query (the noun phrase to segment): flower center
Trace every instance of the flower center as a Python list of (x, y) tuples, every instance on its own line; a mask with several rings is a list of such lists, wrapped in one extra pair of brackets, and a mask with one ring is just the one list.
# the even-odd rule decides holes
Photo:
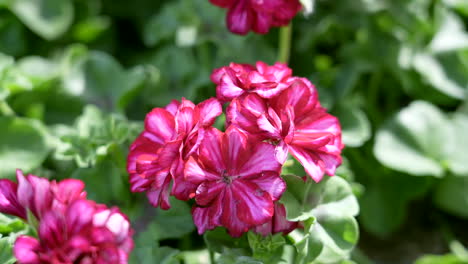
[(222, 182), (227, 183), (225, 184), (230, 185), (232, 182), (236, 177), (235, 177), (228, 175), (226, 171), (224, 170), (223, 169), (222, 176)]

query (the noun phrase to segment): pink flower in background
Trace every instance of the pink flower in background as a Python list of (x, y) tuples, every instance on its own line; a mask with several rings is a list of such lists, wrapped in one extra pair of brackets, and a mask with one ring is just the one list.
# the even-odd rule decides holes
[(280, 165), (276, 160), (274, 154), (274, 146), (256, 140), (235, 127), (229, 127), (225, 134), (214, 128), (206, 131), (205, 137), (199, 149), (199, 154), (189, 158), (185, 165), (185, 176), (186, 180), (198, 186), (195, 197), (196, 205), (193, 210), (193, 218), (200, 234), (217, 226), (224, 226), (232, 236), (239, 236), (253, 227), (267, 222), (272, 218), (274, 210), (274, 201), (278, 200), (286, 188), (285, 183), (279, 175)]
[[(144, 130), (131, 146), (128, 158), (127, 169), (130, 175), (131, 191), (136, 192), (146, 192), (148, 199), (153, 206), (165, 209), (170, 209), (169, 197), (171, 193), (181, 200), (187, 200), (194, 192), (196, 186), (186, 183), (183, 178), (183, 163), (186, 158), (197, 150), (204, 136), (206, 128), (212, 125), (216, 117), (222, 113), (221, 104), (213, 98), (196, 105), (185, 99), (180, 102), (174, 100), (164, 108), (154, 108), (146, 117)], [(171, 190), (171, 183), (174, 179), (174, 183)]]
[(131, 237), (133, 233), (127, 217), (116, 208), (107, 209), (105, 205), (100, 205), (88, 200), (80, 199), (74, 201), (67, 206), (63, 212), (53, 210), (45, 212), (40, 222), (38, 231), (39, 239), (27, 236), (21, 236), (15, 241), (13, 252), (19, 264), (45, 264), (54, 263), (59, 264), (84, 263), (114, 263), (123, 264), (127, 263), (128, 256), (133, 247), (133, 241)]
[(59, 182), (49, 180), (29, 174), (25, 177), (21, 170), (17, 170), (17, 176), (18, 184), (6, 179), (0, 180), (1, 185), (0, 190), (0, 212), (17, 216), (27, 220), (26, 210), (30, 210), (37, 219), (41, 219), (48, 210), (63, 211), (66, 206), (75, 200), (86, 198), (86, 194), (84, 191), (84, 184), (82, 181), (73, 179), (66, 179)]
[(271, 27), (286, 26), (294, 16), (300, 11), (301, 7), (299, 0), (209, 0), (213, 4), (229, 10), (226, 19), (227, 25), (230, 31), (237, 34), (245, 35), (251, 30), (261, 34), (266, 34)]
[(288, 87), (291, 81), (292, 70), (282, 63), (277, 63), (272, 66), (267, 65), (263, 62), (257, 62), (255, 67), (247, 64), (240, 64), (232, 63), (228, 66), (217, 69), (214, 70), (211, 76), (211, 80), (217, 85), (216, 90), (218, 99), (222, 101), (230, 101), (235, 98), (247, 93), (255, 93), (264, 98), (270, 98), (275, 96)]
[(267, 236), (271, 234), (282, 233), (285, 235), (289, 233), (298, 227), (299, 222), (291, 222), (286, 219), (286, 210), (283, 204), (276, 202), (274, 211), (275, 209), (274, 215), (271, 220), (261, 225), (254, 227), (253, 231), (262, 235)]
[(227, 111), (227, 123), (236, 125), (253, 134), (276, 145), (276, 156), (279, 162), (283, 163), (286, 159), (288, 153), (295, 157), (304, 167), (307, 173), (317, 182), (321, 180), (324, 173), (334, 175), (336, 169), (341, 163), (341, 151), (343, 147), (341, 139), (341, 129), (338, 119), (331, 115), (319, 104), (315, 88), (306, 78), (293, 78), (291, 85), (276, 96), (266, 100), (254, 94), (244, 95), (232, 101)]

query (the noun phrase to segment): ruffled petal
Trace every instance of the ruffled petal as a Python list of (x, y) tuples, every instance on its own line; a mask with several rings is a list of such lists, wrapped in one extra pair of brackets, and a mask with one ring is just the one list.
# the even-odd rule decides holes
[(184, 176), (187, 181), (194, 184), (199, 184), (204, 181), (214, 181), (220, 179), (221, 175), (218, 174), (206, 169), (201, 166), (200, 165), (197, 160), (192, 157), (190, 157), (187, 162), (185, 162)]
[(290, 146), (289, 149), (291, 155), (295, 157), (303, 166), (308, 175), (316, 182), (319, 182), (323, 177), (325, 169), (325, 163), (321, 160), (319, 156), (312, 151), (308, 151), (304, 149), (300, 148), (296, 146)]
[(200, 114), (198, 114), (200, 119), (199, 122), (202, 127), (211, 126), (215, 121), (216, 117), (217, 117), (222, 114), (222, 107), (220, 102), (215, 98), (211, 98), (204, 101), (197, 105), (196, 110)]
[(174, 117), (171, 113), (164, 109), (160, 108), (155, 108), (149, 113), (147, 115), (145, 119), (145, 130), (151, 133), (161, 140), (157, 142), (162, 142), (174, 139), (175, 131), (175, 122)]
[(234, 33), (244, 35), (248, 33), (252, 26), (253, 19), (253, 12), (249, 5), (248, 0), (239, 0), (231, 6), (228, 12), (226, 19), (227, 25), (229, 30)]
[(6, 179), (0, 179), (0, 213), (8, 214), (16, 216), (25, 219), (27, 218), (25, 208), (19, 203), (17, 195), (17, 189), (18, 187), (16, 183), (10, 180)]
[(40, 251), (40, 244), (38, 240), (32, 237), (21, 235), (16, 240), (13, 248), (13, 252), (15, 257), (19, 263), (24, 264), (40, 264), (41, 262), (38, 252)]

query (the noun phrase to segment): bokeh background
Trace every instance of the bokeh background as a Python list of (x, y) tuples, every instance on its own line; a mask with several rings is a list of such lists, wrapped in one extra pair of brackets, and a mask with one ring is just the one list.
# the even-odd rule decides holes
[[(142, 128), (142, 120), (153, 107), (160, 107), (182, 97), (198, 102), (215, 95), (215, 87), (209, 79), (212, 70), (232, 62), (251, 63), (261, 60), (273, 65), (277, 58), (279, 29), (273, 29), (266, 35), (237, 36), (230, 33), (224, 23), (225, 11), (212, 5), (206, 0), (0, 0), (0, 178), (14, 178), (15, 168), (53, 179), (78, 178), (86, 182), (89, 197), (103, 203), (120, 206), (135, 223), (137, 245), (131, 263), (178, 263), (170, 257), (185, 249), (203, 248), (203, 239), (195, 235), (188, 205), (174, 201), (175, 209), (165, 212), (151, 208), (142, 194), (130, 194), (125, 166), (128, 146)], [(290, 65), (295, 75), (309, 78), (318, 87), (321, 103), (341, 120), (345, 145), (344, 162), (337, 174), (351, 182), (361, 206), (359, 221), (362, 237), (352, 257), (357, 264), (385, 263), (447, 264), (468, 263), (468, 197), (468, 0), (362, 0), (346, 1), (316, 0), (313, 13), (307, 16), (300, 14), (294, 19)], [(9, 249), (5, 240), (20, 228), (19, 223), (1, 215), (0, 232), (5, 238), (0, 241), (0, 251)], [(200, 263), (194, 252), (185, 252), (179, 260), (185, 263)]]

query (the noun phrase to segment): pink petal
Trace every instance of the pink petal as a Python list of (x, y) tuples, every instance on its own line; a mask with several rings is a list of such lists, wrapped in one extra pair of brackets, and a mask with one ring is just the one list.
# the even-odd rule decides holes
[(236, 202), (237, 211), (237, 215), (240, 220), (244, 223), (250, 226), (260, 225), (270, 220), (273, 215), (274, 209), (272, 200), (268, 192), (264, 191), (257, 185), (250, 181), (238, 180), (232, 183), (232, 195)]
[(245, 162), (248, 157), (244, 154), (248, 153), (247, 148), (247, 135), (235, 126), (229, 126), (223, 136), (221, 145), (222, 151), (223, 159), (226, 163), (226, 167), (228, 174), (232, 176), (238, 174), (241, 167)]
[(253, 18), (253, 12), (250, 8), (247, 0), (238, 0), (229, 10), (226, 19), (229, 30), (234, 33), (243, 35), (247, 34), (251, 27), (252, 22)]
[(278, 173), (272, 172), (266, 172), (261, 175), (261, 176), (257, 178), (251, 179), (249, 181), (256, 184), (260, 189), (268, 193), (271, 197), (273, 201), (279, 200), (279, 199), (286, 189), (286, 185), (284, 181), (279, 175)]
[(222, 132), (215, 128), (210, 128), (205, 131), (204, 138), (199, 150), (199, 155), (198, 159), (202, 165), (203, 164), (205, 169), (212, 172), (216, 172), (220, 173), (222, 172), (218, 170), (222, 170), (226, 168), (223, 157), (221, 145), (223, 134)]
[(217, 117), (222, 114), (222, 107), (220, 102), (215, 98), (211, 98), (209, 99), (204, 101), (199, 104), (198, 104), (196, 108), (199, 113), (200, 118), (200, 122), (199, 120), (201, 126), (211, 126), (215, 121), (216, 117)]
[(190, 132), (193, 128), (195, 124), (194, 115), (194, 109), (189, 107), (185, 107), (181, 109), (180, 108), (175, 117), (176, 123), (176, 125), (175, 130), (180, 134), (186, 135), (190, 133)]
[(280, 141), (276, 147), (275, 150), (275, 155), (277, 160), (280, 164), (284, 164), (288, 156), (289, 147), (288, 146), (284, 141)]
[(297, 78), (290, 86), (279, 94), (272, 102), (274, 108), (278, 113), (282, 110), (287, 108), (287, 106), (292, 106), (294, 110), (294, 115), (299, 116), (306, 115), (310, 110), (314, 108), (317, 102), (317, 94), (314, 87), (312, 86), (309, 87), (302, 79)]
[(226, 188), (226, 184), (222, 182), (217, 182), (211, 181), (213, 182), (204, 182), (199, 185), (196, 191), (196, 195), (195, 199), (198, 205), (203, 206), (207, 206), (215, 199), (219, 199), (219, 197), (218, 197), (222, 191)]
[(21, 235), (16, 240), (13, 248), (13, 252), (15, 257), (19, 263), (24, 264), (42, 264), (38, 253), (40, 250), (40, 244), (38, 240), (32, 237)]
[(175, 124), (174, 117), (171, 113), (164, 109), (160, 108), (155, 108), (149, 113), (147, 115), (145, 119), (145, 130), (151, 133), (163, 141), (170, 140), (174, 138), (175, 130)]
[(94, 213), (96, 211), (94, 202), (87, 200), (76, 200), (69, 206), (66, 213), (67, 225), (70, 229), (69, 231), (74, 234), (79, 232), (86, 226), (92, 223)]
[(166, 181), (164, 183), (161, 188), (156, 188), (150, 187), (152, 188), (147, 191), (147, 197), (151, 205), (155, 207), (159, 207), (164, 210), (168, 210), (170, 207), (169, 196), (170, 190), (171, 184), (170, 186), (171, 177), (166, 177)]
[(147, 179), (143, 178), (138, 174), (130, 174), (130, 188), (132, 192), (144, 192), (149, 189), (151, 185), (151, 181)]
[(289, 146), (289, 150), (292, 156), (293, 156), (303, 165), (306, 172), (315, 182), (319, 182), (323, 177), (325, 166), (324, 162), (320, 158), (319, 156), (312, 151), (308, 151), (304, 149), (294, 146)]
[[(47, 211), (41, 219), (38, 232), (42, 244), (49, 248), (56, 248), (62, 246), (66, 241), (67, 234), (66, 225), (66, 221), (62, 213), (53, 211)], [(76, 228), (80, 228), (82, 226), (77, 227), (73, 226), (74, 223), (81, 224), (77, 221), (70, 223), (70, 227)], [(81, 214), (81, 212), (76, 212), (77, 216)], [(90, 216), (82, 216), (86, 218)]]
[(225, 8), (229, 7), (237, 0), (210, 0), (211, 3), (218, 6)]
[(246, 209), (237, 207), (239, 200), (234, 197), (233, 193), (232, 188), (226, 188), (224, 192), (224, 196), (222, 202), (222, 213), (220, 221), (222, 225), (227, 228), (229, 234), (234, 237), (238, 237), (249, 230), (250, 225), (240, 220), (239, 215), (240, 214), (239, 210), (242, 211)]
[(18, 187), (16, 183), (10, 180), (6, 179), (0, 179), (0, 213), (8, 214), (16, 216), (25, 219), (27, 219), (25, 207), (21, 206), (18, 200), (17, 193), (17, 189)]
[(220, 174), (213, 172), (208, 169), (201, 167), (197, 160), (196, 160), (192, 157), (190, 157), (188, 161), (185, 163), (185, 167), (184, 171), (185, 179), (186, 180), (194, 184), (199, 184), (204, 181), (212, 181), (219, 180), (221, 176)]
[(86, 193), (84, 192), (85, 184), (81, 180), (73, 179), (65, 179), (56, 184), (52, 184), (51, 188), (55, 196), (55, 199), (59, 200), (61, 203), (68, 204), (78, 199), (86, 198)]
[(243, 153), (239, 154), (245, 156), (246, 161), (239, 170), (239, 176), (246, 177), (263, 173), (261, 172), (269, 171), (276, 172), (281, 169), (281, 164), (277, 161), (275, 153), (275, 147), (269, 143), (258, 142), (250, 151), (249, 156), (246, 156), (247, 153)]
[(172, 100), (164, 109), (166, 110), (174, 116), (175, 116), (178, 109), (181, 103), (180, 102), (176, 100)]

